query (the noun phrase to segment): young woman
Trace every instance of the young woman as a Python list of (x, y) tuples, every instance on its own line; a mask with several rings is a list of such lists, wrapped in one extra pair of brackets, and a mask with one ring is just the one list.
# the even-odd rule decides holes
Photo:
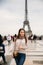
[(25, 32), (26, 31), (22, 28), (21, 28), (18, 33), (18, 37), (16, 41), (16, 50), (18, 51), (18, 55), (16, 52), (15, 55), (17, 57), (14, 57), (17, 65), (23, 65), (26, 58), (25, 50), (27, 47), (27, 38)]

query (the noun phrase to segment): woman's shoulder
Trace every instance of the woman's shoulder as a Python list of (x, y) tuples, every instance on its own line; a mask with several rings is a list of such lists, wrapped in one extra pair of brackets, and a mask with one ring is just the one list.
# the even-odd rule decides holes
[(20, 39), (17, 39), (16, 42), (20, 41)]

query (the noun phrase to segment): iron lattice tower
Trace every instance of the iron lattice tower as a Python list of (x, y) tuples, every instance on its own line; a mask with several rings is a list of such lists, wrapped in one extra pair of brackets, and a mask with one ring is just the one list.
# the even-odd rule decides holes
[(27, 25), (28, 30), (25, 30), (27, 35), (31, 35), (32, 33), (29, 23), (28, 19), (28, 15), (27, 4), (27, 0), (25, 0), (25, 21), (23, 22), (23, 26), (24, 30)]

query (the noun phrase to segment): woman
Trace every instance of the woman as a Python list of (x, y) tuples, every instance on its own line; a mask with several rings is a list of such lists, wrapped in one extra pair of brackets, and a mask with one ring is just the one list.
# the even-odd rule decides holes
[[(27, 40), (25, 32), (26, 31), (22, 28), (21, 28), (18, 33), (18, 37), (16, 41), (16, 50), (18, 51), (18, 55), (17, 53), (16, 57), (14, 57), (17, 65), (23, 65), (26, 58), (25, 50), (27, 47)], [(16, 54), (16, 53), (15, 52), (15, 54)]]

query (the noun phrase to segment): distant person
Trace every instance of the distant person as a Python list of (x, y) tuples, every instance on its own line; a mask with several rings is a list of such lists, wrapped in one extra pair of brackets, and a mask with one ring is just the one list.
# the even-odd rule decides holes
[(15, 42), (14, 41), (14, 36), (11, 36), (11, 41)]
[(10, 46), (10, 44), (11, 38), (10, 33), (7, 37), (7, 39)]
[(14, 43), (16, 41), (17, 37), (16, 33), (14, 36)]
[(9, 48), (8, 44), (9, 44), (7, 40), (7, 36), (4, 36), (3, 43), (5, 46), (5, 54), (6, 56), (9, 52)]
[(27, 40), (31, 40), (31, 44), (33, 41), (33, 34), (27, 38), (29, 39)]
[(5, 54), (4, 56), (5, 52), (5, 45), (4, 47), (2, 36), (0, 34), (0, 56), (2, 56), (4, 63), (7, 63), (5, 58)]
[(18, 33), (18, 38), (16, 39), (15, 48), (13, 55), (16, 62), (16, 65), (23, 65), (25, 61), (26, 57), (26, 52), (25, 51), (27, 48), (27, 38), (25, 32), (25, 30), (21, 28)]
[(34, 42), (36, 43), (37, 37), (35, 34), (33, 37)]
[(4, 36), (3, 43), (6, 47), (8, 44), (7, 38), (8, 37)]
[(39, 40), (42, 40), (42, 37), (40, 35)]

